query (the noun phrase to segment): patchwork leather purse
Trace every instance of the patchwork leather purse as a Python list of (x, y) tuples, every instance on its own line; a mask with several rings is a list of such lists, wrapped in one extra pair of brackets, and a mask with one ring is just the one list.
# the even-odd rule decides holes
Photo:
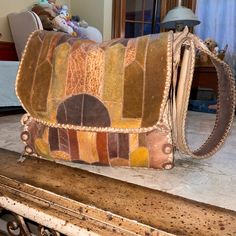
[[(211, 156), (220, 148), (229, 132), (234, 114), (235, 98), (234, 82), (230, 67), (211, 53), (201, 41), (186, 28), (182, 33), (175, 33), (171, 32), (145, 36), (133, 39), (116, 39), (98, 44), (91, 41), (77, 39), (63, 33), (36, 31), (30, 36), (19, 68), (16, 85), (16, 93), (27, 113), (22, 119), (24, 130), (20, 136), (25, 144), (25, 154), (51, 159), (57, 159), (81, 163), (115, 166), (146, 167), (160, 169), (169, 169), (173, 167), (174, 153), (176, 149), (195, 158), (205, 158)], [(195, 55), (196, 49), (209, 55), (218, 72), (218, 95), (217, 116), (213, 131), (205, 143), (197, 151), (190, 151), (185, 136), (185, 123), (195, 63)]]

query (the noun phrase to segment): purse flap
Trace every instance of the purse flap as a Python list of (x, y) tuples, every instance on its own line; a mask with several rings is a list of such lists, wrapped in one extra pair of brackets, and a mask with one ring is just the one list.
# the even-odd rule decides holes
[(35, 119), (49, 126), (81, 130), (88, 130), (100, 131), (104, 129), (108, 130), (131, 129), (138, 131), (155, 126), (162, 117), (168, 97), (171, 80), (172, 68), (172, 56), (173, 32), (144, 36), (133, 39), (116, 39), (98, 44), (91, 41), (78, 39), (63, 33), (43, 31), (36, 31), (30, 37), (26, 46), (17, 76), (16, 93), (26, 111)]

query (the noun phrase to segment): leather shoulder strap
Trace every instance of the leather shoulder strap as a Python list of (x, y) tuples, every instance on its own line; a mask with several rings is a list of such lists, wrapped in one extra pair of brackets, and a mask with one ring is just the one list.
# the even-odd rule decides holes
[[(206, 158), (214, 154), (223, 144), (229, 132), (233, 122), (235, 107), (235, 83), (230, 66), (218, 58), (212, 53), (208, 49), (204, 44), (197, 36), (188, 33), (188, 42), (185, 46), (185, 50), (182, 62), (176, 102), (176, 117), (175, 124), (177, 125), (176, 130), (176, 146), (182, 153), (187, 154), (195, 158), (201, 159)], [(218, 89), (217, 110), (215, 124), (213, 129), (210, 135), (204, 144), (198, 149), (194, 151), (190, 150), (186, 140), (185, 131), (186, 119), (190, 93), (193, 76), (195, 60), (195, 48), (210, 56), (212, 62), (216, 68), (218, 80)]]

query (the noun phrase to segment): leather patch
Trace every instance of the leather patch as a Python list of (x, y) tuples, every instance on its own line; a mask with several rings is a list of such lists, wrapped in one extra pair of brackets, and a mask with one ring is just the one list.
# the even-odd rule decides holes
[(99, 163), (103, 164), (104, 165), (109, 165), (108, 147), (108, 140), (107, 135), (109, 134), (105, 133), (97, 133), (97, 142), (96, 140), (98, 154), (99, 158)]
[(118, 152), (118, 157), (122, 158), (129, 159), (129, 134), (120, 134), (122, 133), (118, 134), (119, 144), (118, 149), (119, 147)]
[(44, 63), (39, 66), (38, 66), (35, 77), (34, 82), (34, 86), (32, 91), (31, 98), (32, 107), (36, 113), (37, 112), (42, 118), (41, 112), (47, 112), (47, 105), (48, 97), (50, 82), (51, 82), (52, 68), (51, 64), (47, 61), (44, 62)]
[(149, 153), (148, 149), (144, 147), (139, 147), (141, 148), (138, 148), (130, 154), (130, 166), (133, 167), (148, 167), (149, 159)]
[(68, 130), (62, 129), (58, 129), (59, 145), (59, 150), (64, 152), (70, 154), (69, 145), (69, 143)]
[(83, 112), (82, 110), (83, 106), (83, 102), (84, 96), (82, 95), (76, 95), (78, 96), (73, 96), (64, 101), (63, 103), (59, 105), (57, 113), (57, 121), (60, 123), (76, 125), (81, 125), (82, 123), (82, 116)]
[(20, 78), (17, 83), (17, 90), (18, 94), (21, 99), (22, 102), (29, 113), (33, 115), (35, 114), (31, 106), (31, 101), (30, 96), (31, 98), (31, 92), (33, 85), (35, 73), (35, 69), (37, 65), (37, 61), (40, 54), (40, 49), (42, 45), (42, 41), (38, 38), (37, 34), (34, 34), (28, 45), (28, 50), (32, 49), (30, 48), (38, 49), (33, 52), (35, 53), (26, 53), (23, 59), (24, 63), (22, 63), (21, 69), (19, 74)]
[(106, 108), (103, 103), (96, 98), (92, 96), (86, 94), (84, 95), (83, 106), (83, 125), (87, 126), (98, 127), (109, 127), (110, 125), (110, 119), (109, 114)]
[(56, 121), (56, 114), (58, 105), (63, 101), (65, 96), (66, 80), (67, 72), (68, 56), (70, 49), (70, 45), (66, 43), (67, 44), (63, 44), (55, 49), (53, 60), (53, 73), (48, 98), (48, 116), (46, 117), (45, 118), (51, 121), (57, 122)]
[(84, 162), (92, 164), (93, 163), (97, 163), (99, 162), (99, 158), (97, 150), (96, 139), (96, 133), (88, 132), (78, 132), (79, 142), (80, 156), (80, 160), (84, 161)]
[(150, 40), (147, 51), (146, 67), (145, 82), (144, 105), (143, 118), (142, 127), (147, 127), (152, 126), (158, 121), (160, 113), (160, 109), (164, 94), (164, 92), (167, 76), (167, 43), (168, 33), (164, 33), (159, 35), (154, 35)]
[(106, 101), (117, 102), (117, 103), (121, 102), (122, 104), (123, 96), (123, 92), (124, 68), (123, 66), (124, 62), (125, 48), (124, 46), (120, 44), (116, 44), (116, 45), (106, 49), (105, 56), (105, 68), (104, 75), (103, 96), (103, 100)]
[(85, 90), (87, 94), (93, 95), (99, 97), (101, 97), (102, 85), (104, 83), (102, 83), (104, 75), (105, 56), (105, 52), (101, 49), (99, 47), (95, 49), (90, 51), (87, 53), (86, 74)]
[(109, 157), (110, 159), (115, 158), (119, 157), (118, 156), (118, 134), (116, 133), (109, 133), (108, 136), (108, 143)]
[[(66, 90), (66, 95), (75, 95), (81, 93), (83, 93), (85, 90), (86, 70), (86, 60), (87, 54), (80, 48), (75, 49), (77, 50), (73, 49), (74, 51), (69, 55), (68, 62), (68, 74)], [(80, 45), (77, 42), (76, 46)]]
[(147, 49), (149, 38), (148, 36), (146, 36), (138, 38), (137, 49), (136, 56), (136, 60), (139, 64), (140, 65), (144, 68), (145, 66), (146, 57)]
[(163, 152), (163, 148), (165, 148), (168, 143), (168, 141), (167, 136), (164, 135), (159, 133), (158, 131), (153, 131), (149, 133), (146, 136), (147, 147), (149, 151), (149, 167), (153, 168), (157, 168), (162, 169), (163, 167), (163, 163), (169, 163), (169, 154), (167, 154)]
[(79, 148), (77, 136), (77, 131), (73, 130), (68, 130), (69, 146), (70, 153), (70, 157), (72, 161), (77, 160), (79, 160)]
[(50, 150), (53, 151), (59, 150), (59, 142), (58, 133), (58, 129), (54, 128), (51, 128), (50, 126), (49, 131), (49, 140)]
[(133, 62), (133, 63), (126, 67), (125, 71), (124, 90), (123, 111), (123, 117), (126, 118), (140, 118), (142, 117), (143, 97), (144, 74), (143, 70), (137, 62)]
[(110, 120), (108, 112), (105, 106), (96, 98), (92, 96), (85, 94), (81, 94), (79, 95), (73, 96), (69, 98), (61, 104), (60, 105), (58, 109), (57, 116), (57, 121), (60, 123), (64, 124), (81, 125), (101, 127), (105, 127), (110, 126)]

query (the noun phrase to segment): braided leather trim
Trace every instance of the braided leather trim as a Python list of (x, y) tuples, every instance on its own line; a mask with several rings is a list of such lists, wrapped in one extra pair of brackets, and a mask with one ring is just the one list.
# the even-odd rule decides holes
[[(193, 157), (199, 159), (203, 159), (213, 155), (217, 151), (219, 150), (225, 141), (229, 133), (232, 126), (234, 116), (235, 104), (235, 83), (231, 69), (228, 64), (218, 58), (212, 53), (211, 53), (200, 39), (196, 35), (188, 34), (194, 44), (195, 47), (206, 54), (209, 55), (212, 61), (216, 68), (218, 77), (218, 89), (217, 110), (215, 124), (213, 129), (210, 135), (203, 145), (198, 149), (194, 151), (191, 151), (187, 143), (185, 135), (185, 127), (186, 121), (188, 100), (189, 96), (183, 105), (184, 107), (182, 115), (183, 119), (179, 125), (182, 132), (179, 139), (178, 147), (180, 151)], [(227, 105), (222, 103), (225, 98), (230, 104), (230, 106), (225, 106)], [(227, 100), (223, 95), (224, 90), (227, 95)], [(221, 74), (221, 65), (225, 74)], [(187, 91), (189, 91), (189, 86), (191, 86), (191, 82), (188, 85)], [(222, 125), (226, 125), (225, 126), (222, 131)], [(192, 76), (192, 70), (189, 75)], [(193, 65), (193, 59), (192, 62)]]

